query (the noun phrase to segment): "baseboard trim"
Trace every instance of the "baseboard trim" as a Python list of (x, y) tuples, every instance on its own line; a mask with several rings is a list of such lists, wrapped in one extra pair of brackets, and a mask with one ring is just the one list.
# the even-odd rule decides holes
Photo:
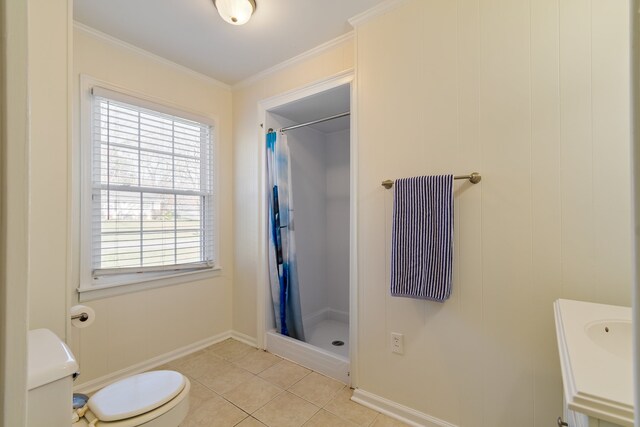
[(405, 423), (412, 426), (419, 427), (457, 427), (455, 425), (415, 410), (374, 394), (358, 388), (354, 390), (351, 400)]
[(91, 393), (104, 387), (120, 379), (146, 371), (192, 353), (229, 338), (233, 338), (255, 347), (255, 343), (251, 344), (244, 339), (240, 339), (237, 335), (244, 335), (231, 331), (227, 331), (188, 345), (142, 362), (109, 374), (78, 385), (74, 387), (74, 392), (79, 393)]
[(230, 336), (230, 337), (234, 339), (250, 346), (258, 348), (257, 347), (257, 339), (255, 338), (237, 331), (231, 331)]

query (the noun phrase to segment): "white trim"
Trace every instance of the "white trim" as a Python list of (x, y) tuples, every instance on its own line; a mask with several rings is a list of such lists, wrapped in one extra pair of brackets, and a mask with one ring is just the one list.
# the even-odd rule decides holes
[(264, 119), (266, 111), (280, 106), (286, 104), (332, 89), (336, 87), (351, 83), (354, 79), (354, 69), (347, 69), (328, 78), (313, 82), (303, 87), (290, 90), (283, 93), (260, 101), (259, 106), (261, 122), (264, 123)]
[(258, 162), (257, 184), (258, 202), (258, 237), (256, 295), (257, 300), (256, 307), (256, 313), (257, 343), (259, 348), (266, 349), (267, 317), (270, 311), (266, 308), (271, 306), (271, 295), (269, 283), (268, 262), (266, 261), (268, 256), (267, 247), (268, 243), (267, 234), (269, 229), (266, 219), (268, 211), (267, 195), (265, 190), (267, 181), (266, 170), (266, 160), (265, 133), (266, 129), (264, 129), (266, 115), (266, 111), (258, 103), (258, 119), (262, 126), (257, 126)]
[(373, 19), (374, 18), (384, 14), (402, 5), (409, 0), (388, 0), (375, 6), (368, 10), (356, 15), (347, 21), (355, 28)]
[(224, 89), (231, 90), (231, 86), (218, 80), (160, 56), (126, 42), (122, 40), (97, 30), (77, 21), (73, 21), (73, 28), (101, 40), (125, 49), (172, 68), (205, 82)]
[[(128, 367), (86, 382), (74, 387), (74, 392), (81, 393), (91, 393), (121, 379), (149, 370), (190, 354), (232, 337), (233, 337), (233, 331), (227, 331), (188, 345)], [(82, 366), (80, 366), (80, 372), (82, 372)]]
[[(83, 302), (148, 290), (153, 289), (198, 281), (220, 276), (222, 268), (214, 268), (201, 271), (193, 271), (169, 275), (160, 273), (156, 275), (150, 274), (137, 278), (137, 282), (132, 279), (125, 282), (100, 286), (94, 286), (78, 287), (76, 290), (78, 294), (79, 302)], [(128, 277), (137, 275), (124, 275)]]
[(266, 129), (262, 129), (259, 124), (265, 125), (267, 111), (276, 107), (341, 86), (345, 84), (350, 84), (351, 91), (350, 140), (350, 276), (349, 285), (350, 303), (349, 324), (350, 344), (349, 348), (350, 374), (349, 381), (352, 386), (357, 386), (357, 376), (353, 374), (357, 371), (357, 311), (359, 294), (358, 289), (357, 254), (357, 166), (358, 162), (356, 94), (355, 73), (353, 69), (349, 69), (332, 76), (263, 100), (258, 103), (258, 111), (257, 142), (259, 146), (259, 166), (258, 177), (259, 201), (258, 258), (257, 303), (257, 342), (258, 348), (267, 348), (267, 332), (272, 327), (267, 325), (267, 308), (271, 305), (270, 294), (267, 290), (269, 286), (267, 254), (267, 210), (266, 195), (264, 190), (266, 179), (266, 156), (264, 140), (264, 136)]
[(233, 330), (230, 337), (236, 340), (248, 345), (252, 347), (258, 347), (256, 338), (237, 331)]
[(183, 108), (170, 105), (162, 101), (152, 101), (149, 96), (140, 96), (132, 95), (133, 91), (122, 89), (113, 89), (114, 85), (108, 85), (111, 87), (104, 87), (97, 83), (90, 87), (91, 94), (98, 97), (105, 98), (137, 107), (159, 112), (187, 120), (198, 122), (215, 127), (214, 121), (208, 116), (187, 111)]
[[(65, 313), (69, 313), (75, 299), (74, 285), (77, 276), (75, 268), (75, 246), (78, 237), (76, 233), (78, 221), (79, 209), (73, 198), (73, 192), (75, 188), (75, 173), (74, 168), (77, 160), (73, 151), (76, 147), (75, 108), (75, 74), (73, 70), (74, 59), (73, 55), (73, 0), (67, 0), (67, 110), (68, 114), (67, 121), (67, 140), (68, 144), (67, 159), (67, 240), (66, 248), (67, 254), (67, 272), (65, 284)], [(71, 316), (66, 316), (64, 328), (64, 341), (70, 343), (72, 339), (71, 327)]]
[[(350, 249), (349, 272), (349, 349), (351, 386), (355, 388), (358, 384), (358, 369), (359, 363), (357, 358), (358, 354), (359, 331), (358, 327), (360, 294), (358, 264), (358, 179), (359, 145), (357, 120), (358, 116), (358, 80), (355, 74), (352, 76), (351, 89), (350, 140), (350, 224), (349, 245)], [(354, 45), (354, 56), (357, 62), (357, 36)]]
[(406, 424), (417, 427), (458, 427), (448, 422), (410, 408), (379, 396), (361, 389), (355, 389), (351, 400), (369, 408), (373, 409), (390, 417), (398, 420)]
[(325, 52), (332, 49), (336, 46), (341, 44), (354, 38), (354, 32), (351, 31), (342, 35), (291, 58), (271, 67), (257, 73), (231, 86), (232, 91), (239, 90), (251, 85), (283, 69), (308, 60)]
[[(85, 101), (90, 100), (91, 95), (90, 90), (93, 86), (99, 86), (106, 89), (128, 95), (129, 97), (168, 108), (173, 111), (177, 112), (178, 117), (182, 113), (192, 117), (196, 117), (215, 127), (214, 131), (220, 127), (220, 122), (217, 116), (193, 109), (188, 106), (178, 104), (167, 99), (159, 97), (143, 92), (103, 80), (84, 73), (80, 75), (80, 102), (82, 106), (83, 97)], [(88, 113), (80, 109), (81, 116), (78, 119), (83, 120), (83, 113)], [(215, 137), (219, 140), (218, 132), (216, 132)], [(83, 123), (81, 120), (80, 124), (81, 128)]]
[[(160, 98), (113, 84), (81, 73), (79, 85), (79, 138), (74, 139), (74, 144), (71, 163), (79, 168), (78, 173), (73, 172), (73, 177), (79, 180), (80, 194), (75, 196), (79, 202), (73, 201), (73, 208), (78, 210), (71, 214), (80, 218), (79, 224), (74, 225), (79, 231), (78, 250), (77, 262), (79, 262), (79, 281), (78, 285), (79, 301), (82, 302), (149, 289), (185, 283), (219, 276), (222, 269), (219, 263), (220, 248), (219, 199), (219, 178), (218, 147), (220, 139), (220, 129), (218, 117), (191, 109)], [(91, 131), (92, 107), (91, 90), (95, 85), (147, 103), (160, 105), (167, 109), (203, 119), (213, 128), (211, 134), (212, 142), (212, 184), (214, 201), (213, 224), (213, 232), (214, 238), (213, 247), (215, 266), (209, 270), (175, 274), (149, 275), (145, 277), (127, 277), (123, 275), (121, 281), (102, 286), (96, 286), (91, 273), (91, 260), (90, 241), (91, 217), (84, 212), (91, 212), (91, 199), (87, 196), (91, 194)], [(79, 162), (73, 161), (75, 157)]]

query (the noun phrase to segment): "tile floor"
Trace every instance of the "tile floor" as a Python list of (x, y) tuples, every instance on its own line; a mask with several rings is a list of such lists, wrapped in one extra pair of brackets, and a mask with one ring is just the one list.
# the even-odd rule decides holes
[(190, 412), (181, 427), (299, 427), (342, 427), (365, 426), (388, 427), (406, 425), (350, 400), (352, 392), (346, 385), (264, 351), (256, 349), (232, 339), (219, 343), (158, 368), (178, 370), (191, 380)]

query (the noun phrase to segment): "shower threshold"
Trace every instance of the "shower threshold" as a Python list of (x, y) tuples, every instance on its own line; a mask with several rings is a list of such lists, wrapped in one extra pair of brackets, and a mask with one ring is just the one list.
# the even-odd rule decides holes
[(312, 345), (280, 334), (274, 329), (266, 332), (266, 346), (268, 351), (274, 354), (299, 364), (320, 373), (350, 385), (349, 370), (349, 359)]

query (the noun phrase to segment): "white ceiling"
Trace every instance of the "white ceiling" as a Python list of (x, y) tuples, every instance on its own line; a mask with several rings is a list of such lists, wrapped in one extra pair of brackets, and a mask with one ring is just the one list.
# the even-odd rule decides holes
[(241, 26), (234, 26), (222, 21), (211, 0), (74, 0), (74, 19), (83, 24), (225, 83), (232, 85), (273, 66), (344, 34), (352, 29), (346, 20), (385, 1), (381, 0), (257, 0), (257, 10), (248, 24)]

